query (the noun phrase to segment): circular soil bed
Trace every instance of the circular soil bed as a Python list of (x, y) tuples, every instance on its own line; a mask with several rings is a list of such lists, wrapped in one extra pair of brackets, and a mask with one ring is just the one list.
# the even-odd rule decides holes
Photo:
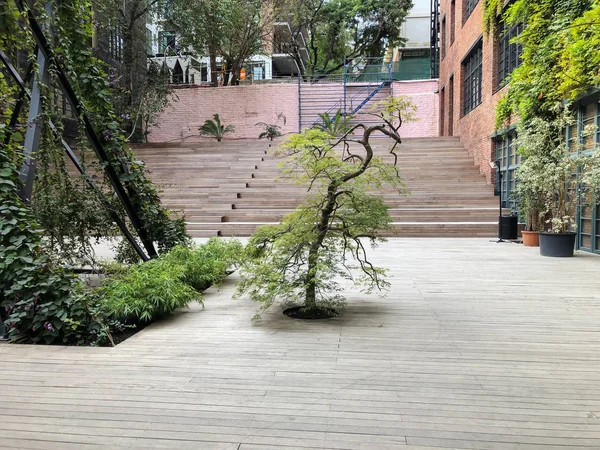
[(311, 309), (300, 306), (296, 307), (289, 308), (283, 311), (286, 316), (297, 319), (313, 320), (320, 319), (325, 319), (332, 318), (338, 315), (338, 311), (334, 309), (330, 308), (323, 308)]

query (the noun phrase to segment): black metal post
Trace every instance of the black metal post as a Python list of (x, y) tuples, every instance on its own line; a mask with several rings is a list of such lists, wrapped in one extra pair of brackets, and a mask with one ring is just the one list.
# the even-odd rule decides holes
[(503, 176), (500, 167), (499, 161), (496, 161), (496, 168), (497, 172), (498, 182), (499, 190), (498, 188), (499, 204), (499, 208), (498, 231), (498, 242), (504, 242), (503, 238), (502, 227), (503, 222), (502, 221), (502, 216), (503, 216), (502, 212), (503, 208), (502, 207), (502, 180)]
[[(33, 72), (33, 64), (29, 63), (26, 73), (25, 77), (22, 81), (20, 92), (12, 114), (11, 119), (9, 123), (8, 131), (5, 137), (5, 145), (8, 145), (11, 139), (12, 133), (15, 131), (19, 115), (23, 106), (25, 98), (30, 98), (26, 90), (26, 87), (30, 80)], [(0, 58), (4, 61), (5, 54), (0, 50), (1, 53)]]

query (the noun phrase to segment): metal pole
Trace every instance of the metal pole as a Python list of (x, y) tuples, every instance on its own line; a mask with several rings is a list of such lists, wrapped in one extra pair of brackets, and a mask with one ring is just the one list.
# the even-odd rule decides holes
[(344, 62), (343, 83), (343, 113), (345, 117), (347, 113), (347, 86), (346, 82), (347, 78), (347, 59), (348, 58), (344, 57)]
[[(46, 56), (40, 47), (38, 48), (37, 55), (37, 60), (39, 68), (38, 77), (34, 79), (31, 96), (27, 127), (24, 144), (23, 161), (19, 173), (19, 178), (21, 182), (19, 189), (19, 194), (24, 203), (29, 204), (32, 194), (35, 175), (35, 162), (36, 154), (39, 148), (39, 144), (43, 127), (42, 104), (42, 98), (40, 86), (40, 81), (44, 86), (48, 86), (49, 82), (48, 62)], [(47, 1), (45, 7), (47, 15), (51, 15), (52, 11), (51, 3)]]
[(298, 75), (298, 132), (301, 133), (302, 129), (302, 121), (301, 92), (301, 75), (299, 70)]

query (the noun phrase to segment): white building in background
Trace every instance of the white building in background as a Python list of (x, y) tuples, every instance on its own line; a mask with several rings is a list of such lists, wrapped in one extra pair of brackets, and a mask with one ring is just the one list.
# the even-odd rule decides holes
[[(164, 21), (158, 19), (146, 24), (146, 31), (147, 53), (149, 58), (160, 65), (166, 65), (170, 71), (172, 83), (177, 84), (208, 85), (210, 81), (210, 74), (212, 70), (208, 57), (196, 57), (178, 44), (175, 32), (165, 30), (163, 26)], [(272, 76), (272, 69), (273, 65), (271, 55), (253, 55), (244, 65), (246, 73), (246, 80), (253, 81), (271, 80)], [(217, 57), (217, 67), (213, 69), (218, 72), (221, 83), (224, 72), (221, 65), (222, 59)]]
[(386, 56), (387, 61), (393, 62), (393, 69), (394, 79), (399, 80), (428, 79), (431, 75), (430, 40), (431, 21), (430, 0), (413, 0), (413, 7), (410, 11), (401, 29), (401, 36), (407, 40), (403, 47), (388, 49)]
[(430, 0), (413, 0), (413, 7), (410, 11), (402, 28), (401, 34), (407, 41), (404, 47), (406, 49), (430, 49), (430, 25), (431, 21)]

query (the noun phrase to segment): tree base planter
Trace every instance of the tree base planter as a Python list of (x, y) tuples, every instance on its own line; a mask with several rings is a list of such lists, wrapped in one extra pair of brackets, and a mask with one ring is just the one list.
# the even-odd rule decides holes
[(320, 319), (326, 319), (336, 317), (339, 313), (338, 311), (332, 308), (307, 308), (303, 306), (298, 306), (296, 307), (292, 307), (285, 310), (283, 312), (286, 316), (297, 319), (313, 320)]
[(533, 247), (537, 247), (540, 245), (539, 240), (539, 232), (537, 231), (526, 231), (524, 230), (520, 233), (522, 233), (523, 240), (523, 244), (524, 246)]
[(539, 232), (540, 253), (542, 256), (559, 257), (572, 257), (574, 253), (574, 248), (576, 236), (576, 232), (562, 233)]

